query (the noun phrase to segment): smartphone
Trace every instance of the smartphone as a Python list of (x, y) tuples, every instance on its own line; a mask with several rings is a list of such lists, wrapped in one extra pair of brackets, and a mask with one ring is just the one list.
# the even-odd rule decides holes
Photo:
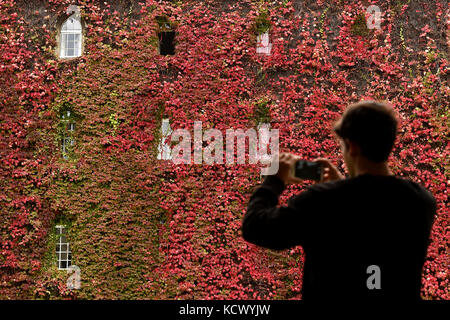
[(304, 160), (300, 160), (295, 163), (293, 175), (298, 178), (309, 180), (313, 180), (320, 181), (322, 178), (323, 170), (323, 166), (321, 163), (308, 161)]

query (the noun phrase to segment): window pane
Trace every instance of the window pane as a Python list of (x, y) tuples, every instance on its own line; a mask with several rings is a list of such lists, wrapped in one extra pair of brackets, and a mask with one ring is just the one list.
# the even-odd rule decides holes
[(170, 128), (170, 124), (169, 119), (164, 119), (162, 120), (161, 131), (163, 136), (165, 136), (169, 134)]
[(80, 39), (80, 34), (75, 34), (74, 37), (74, 41), (73, 45), (74, 51), (74, 56), (79, 56), (80, 54), (79, 55)]
[(71, 264), (72, 255), (70, 251), (70, 245), (69, 245), (67, 236), (68, 232), (67, 228), (64, 226), (57, 226), (55, 229), (57, 235), (59, 235), (56, 246), (56, 255), (58, 267), (60, 269), (67, 269)]
[(64, 30), (64, 28), (61, 32), (61, 56), (66, 57), (76, 57), (81, 55), (81, 37), (82, 39), (81, 30), (81, 26), (80, 29), (72, 30)]

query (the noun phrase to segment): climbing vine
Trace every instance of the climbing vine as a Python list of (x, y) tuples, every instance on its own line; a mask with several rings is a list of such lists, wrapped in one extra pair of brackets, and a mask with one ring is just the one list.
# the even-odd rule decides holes
[[(172, 128), (193, 129), (193, 121), (202, 121), (204, 129), (250, 128), (267, 121), (280, 132), (281, 150), (299, 153), (305, 158), (328, 157), (344, 171), (344, 165), (330, 128), (348, 104), (363, 99), (389, 100), (400, 115), (401, 130), (390, 164), (396, 174), (422, 184), (432, 192), (439, 204), (424, 271), (422, 294), (425, 299), (449, 299), (446, 229), (448, 225), (448, 115), (447, 57), (445, 1), (378, 1), (384, 18), (380, 30), (366, 30), (364, 5), (358, 1), (176, 1), (79, 1), (81, 16), (85, 28), (83, 57), (60, 60), (56, 54), (58, 36), (57, 23), (66, 16), (69, 0), (50, 0), (39, 2), (5, 0), (0, 2), (0, 134), (0, 298), (78, 299), (300, 299), (304, 256), (301, 247), (276, 253), (244, 242), (238, 229), (249, 197), (259, 179), (259, 168), (254, 165), (177, 165), (155, 157), (162, 117), (169, 118)], [(81, 270), (81, 290), (68, 290), (66, 284), (68, 275), (51, 263), (55, 224), (62, 219), (69, 223), (73, 261)], [(76, 121), (70, 158), (63, 158), (60, 143), (65, 126), (61, 118), (69, 108)], [(175, 55), (158, 55), (158, 32), (168, 24), (176, 30)], [(273, 48), (270, 56), (256, 54), (256, 35), (269, 30)], [(307, 187), (302, 184), (288, 188), (281, 201)]]

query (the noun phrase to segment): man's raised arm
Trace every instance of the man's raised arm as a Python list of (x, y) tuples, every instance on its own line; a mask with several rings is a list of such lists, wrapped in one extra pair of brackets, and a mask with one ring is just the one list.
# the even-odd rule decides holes
[(243, 219), (241, 231), (244, 239), (249, 242), (267, 248), (278, 250), (289, 248), (301, 244), (303, 239), (307, 236), (308, 222), (311, 212), (311, 201), (309, 201), (308, 192), (304, 192), (290, 199), (288, 206), (278, 206), (278, 199), (285, 188), (285, 181), (290, 181), (297, 182), (300, 180), (293, 180), (289, 176), (290, 168), (297, 159), (290, 155), (287, 156), (282, 154), (280, 157), (279, 171), (277, 175), (267, 176), (262, 184), (253, 194), (250, 199), (246, 213)]

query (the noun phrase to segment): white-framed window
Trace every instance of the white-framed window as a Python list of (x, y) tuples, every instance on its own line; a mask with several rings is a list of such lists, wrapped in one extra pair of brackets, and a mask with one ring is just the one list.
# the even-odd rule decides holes
[(62, 141), (62, 154), (64, 159), (68, 159), (68, 155), (69, 151), (74, 144), (73, 133), (75, 129), (75, 124), (72, 118), (71, 117), (71, 112), (68, 110), (63, 114), (62, 119), (64, 126), (64, 131)]
[(271, 54), (272, 44), (270, 43), (269, 36), (269, 31), (265, 31), (267, 32), (258, 35), (257, 38), (257, 45), (256, 52), (260, 54), (270, 55)]
[(70, 58), (77, 57), (81, 56), (82, 44), (82, 30), (81, 21), (79, 13), (73, 13), (67, 20), (62, 23), (60, 34), (60, 58)]
[(57, 264), (59, 270), (65, 270), (69, 268), (72, 264), (72, 257), (71, 253), (70, 246), (67, 236), (67, 229), (65, 225), (56, 225), (56, 234), (58, 238), (56, 245)]
[(157, 159), (160, 160), (171, 160), (172, 158), (171, 154), (170, 137), (172, 133), (172, 130), (170, 126), (170, 120), (166, 118), (162, 120), (160, 132), (160, 136), (161, 136), (159, 145), (158, 146), (158, 152)]

